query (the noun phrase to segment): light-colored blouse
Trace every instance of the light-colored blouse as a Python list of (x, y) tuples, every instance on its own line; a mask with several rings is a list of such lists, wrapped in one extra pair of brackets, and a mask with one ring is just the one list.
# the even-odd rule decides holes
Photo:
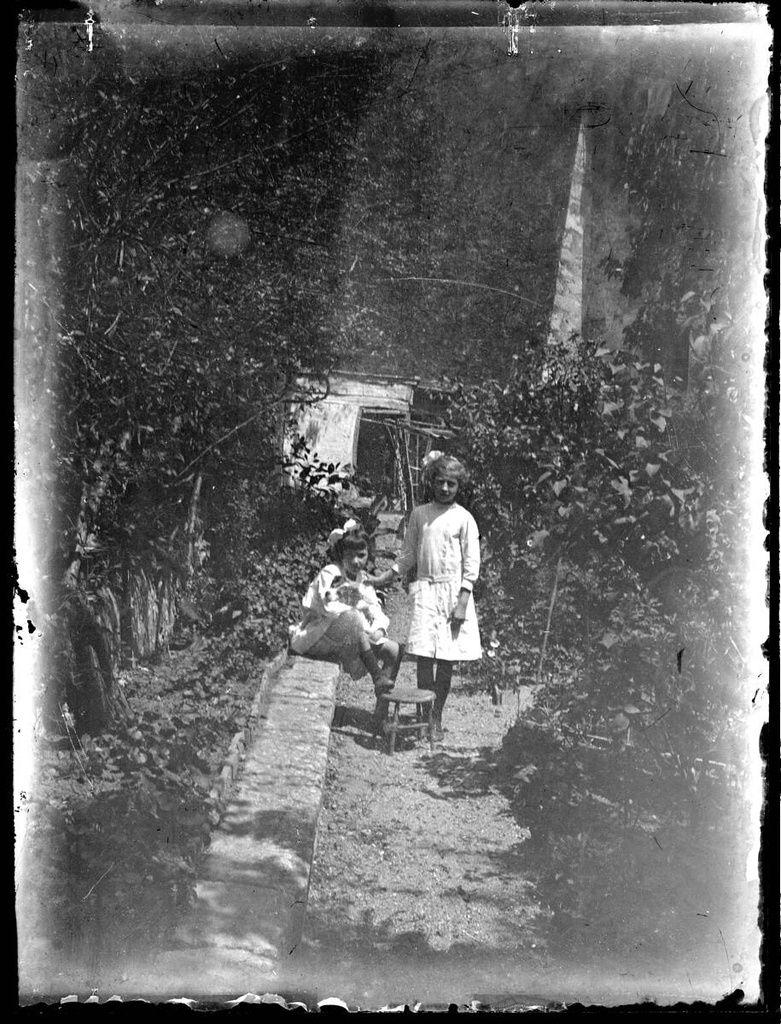
[(479, 575), (480, 563), (479, 533), (475, 519), (467, 510), (457, 503), (443, 507), (433, 502), (416, 507), (412, 512), (399, 557), (394, 566), (396, 572), (403, 577), (415, 567), (417, 579), (434, 583), (458, 580), (462, 588), (471, 591)]

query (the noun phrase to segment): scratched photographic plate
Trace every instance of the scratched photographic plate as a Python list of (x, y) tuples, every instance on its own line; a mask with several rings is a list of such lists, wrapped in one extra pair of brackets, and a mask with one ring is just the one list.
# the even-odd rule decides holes
[[(768, 711), (763, 643), (768, 632), (762, 510), (768, 488), (763, 469), (766, 214), (765, 181), (770, 33), (766, 7), (757, 4), (613, 3), (394, 2), (100, 0), (21, 17), (17, 48), (16, 511), (18, 572), (14, 744), (20, 999), (24, 1003), (136, 997), (217, 1003), (272, 994), (310, 1007), (330, 996), (350, 1006), (509, 1007), (715, 1002), (739, 989), (750, 1003), (760, 997), (760, 819), (763, 793), (759, 733)], [(637, 915), (630, 945), (611, 944), (604, 925), (593, 943), (584, 919), (580, 944), (540, 954), (523, 941), (454, 942), (449, 948), (375, 946), (371, 926), (358, 933), (360, 949), (347, 966), (338, 953), (349, 923), (333, 919), (333, 942), (312, 947), (305, 920), (296, 948), (279, 953), (291, 911), (283, 893), (267, 900), (256, 943), (157, 949), (153, 943), (103, 957), (113, 923), (108, 905), (88, 944), (54, 942), (50, 912), (36, 885), (35, 831), (27, 828), (38, 785), (40, 645), (49, 585), (42, 564), (57, 480), (52, 410), (96, 388), (95, 368), (72, 334), (64, 344), (59, 318), (77, 322), (56, 282), (80, 254), (71, 244), (74, 218), (97, 218), (121, 276), (132, 262), (120, 207), (84, 205), (88, 187), (81, 147), (111, 135), (114, 161), (162, 151), (170, 95), (186, 103), (187, 83), (212, 82), (235, 126), (229, 143), (214, 124), (215, 150), (188, 111), (194, 136), (170, 187), (192, 192), (188, 242), (234, 262), (253, 258), (253, 248), (281, 246), (302, 275), (313, 260), (333, 261), (327, 322), (312, 322), (312, 331), (352, 330), (354, 353), (341, 370), (429, 379), (442, 375), (495, 376), (513, 338), (545, 340), (551, 333), (616, 348), (654, 301), (669, 296), (666, 330), (648, 324), (666, 371), (685, 376), (720, 332), (729, 331), (730, 368), (750, 439), (736, 466), (716, 467), (713, 475), (735, 473), (736, 525), (719, 525), (748, 551), (742, 599), (730, 639), (740, 654), (732, 681), (745, 723), (726, 767), (741, 781), (732, 823), (718, 834), (735, 844), (717, 863), (730, 865), (711, 906), (669, 890), (670, 947)], [(289, 175), (328, 134), (331, 121), (352, 125), (343, 153), (324, 167), (316, 198), (301, 195), (300, 242), (264, 234), (259, 208), (274, 201), (278, 173)], [(143, 90), (155, 130), (114, 138), (111, 125)], [(122, 357), (123, 309), (101, 321), (111, 296), (100, 295), (91, 328)], [(268, 174), (239, 176), (244, 153), (268, 153)], [(261, 94), (269, 116), (245, 138), (245, 114)], [(165, 238), (166, 196), (151, 195), (158, 241)], [(143, 316), (145, 288), (158, 285), (139, 275), (133, 315)], [(58, 368), (67, 346), (70, 378), (67, 395)], [(421, 898), (438, 895), (434, 876), (422, 883)], [(670, 270), (694, 283), (684, 296)], [(609, 921), (612, 897), (606, 893), (601, 915)], [(690, 183), (708, 182), (705, 198)], [(295, 107), (284, 97), (295, 86)]]

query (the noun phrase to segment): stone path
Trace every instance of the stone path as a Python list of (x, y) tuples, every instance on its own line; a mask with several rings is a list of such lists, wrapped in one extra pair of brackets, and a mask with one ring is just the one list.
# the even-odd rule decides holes
[(283, 985), (285, 971), (300, 942), (326, 767), (338, 666), (291, 656), (272, 687), (267, 715), (247, 755), (241, 775), (212, 841), (198, 880), (196, 906), (177, 934), (182, 947), (161, 954), (143, 976), (129, 976), (122, 987), (149, 998), (187, 997), (198, 999), (233, 999), (245, 992), (277, 992)]

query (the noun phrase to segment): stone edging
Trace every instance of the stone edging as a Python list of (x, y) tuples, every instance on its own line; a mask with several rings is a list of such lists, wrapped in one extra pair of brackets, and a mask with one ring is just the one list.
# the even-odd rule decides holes
[(216, 807), (212, 813), (216, 813), (215, 826), (222, 816), (226, 800), (230, 795), (237, 780), (248, 747), (253, 741), (267, 710), (271, 685), (288, 658), (288, 649), (283, 649), (262, 670), (260, 683), (243, 728), (235, 733), (230, 743), (228, 755), (210, 790), (209, 796), (216, 801)]

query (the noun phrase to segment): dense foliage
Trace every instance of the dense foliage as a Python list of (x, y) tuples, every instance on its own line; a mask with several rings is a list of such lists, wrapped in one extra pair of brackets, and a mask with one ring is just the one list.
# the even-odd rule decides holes
[[(470, 500), (483, 534), (485, 561), (477, 594), (488, 654), (477, 671), (497, 695), (527, 683), (536, 684), (536, 710), (505, 739), (510, 791), (521, 821), (530, 824), (540, 855), (541, 887), (566, 920), (594, 917), (615, 858), (659, 825), (687, 826), (690, 841), (718, 827), (727, 843), (739, 804), (735, 787), (746, 781), (749, 695), (744, 688), (751, 653), (745, 648), (749, 597), (745, 571), (751, 510), (737, 484), (751, 470), (750, 432), (735, 403), (711, 403), (704, 414), (694, 387), (687, 392), (666, 383), (662, 369), (631, 350), (590, 350), (582, 345), (577, 354), (530, 351), (507, 383), (454, 384), (450, 415), (459, 427), (458, 448), (475, 472)], [(650, 895), (632, 874), (633, 898), (642, 902)]]
[(47, 907), (46, 932), (57, 951), (81, 958), (86, 950), (107, 962), (170, 932), (194, 895), (195, 867), (216, 820), (216, 805), (209, 795), (233, 734), (244, 724), (264, 663), (230, 636), (208, 640), (168, 661), (149, 667), (124, 670), (119, 682), (133, 711), (133, 722), (93, 736), (78, 733), (75, 721), (66, 710), (63, 716), (64, 731), (50, 732), (42, 748), (41, 777), (33, 808), (34, 867), (42, 905)]
[[(342, 270), (331, 256), (343, 199), (356, 172), (355, 133), (386, 75), (382, 56), (372, 49), (339, 51), (322, 60), (272, 45), (263, 63), (239, 55), (206, 71), (185, 61), (176, 71), (102, 37), (95, 53), (64, 45), (55, 28), (35, 27), (21, 88), (21, 207), (27, 225), (25, 303), (42, 311), (34, 295), (46, 294), (46, 312), (36, 319), (20, 367), (26, 392), (50, 420), (39, 424), (27, 527), (34, 539), (38, 621), (52, 646), (47, 662), (71, 667), (46, 681), (49, 697), (66, 698), (89, 729), (127, 712), (112, 678), (115, 661), (102, 648), (95, 594), (105, 586), (121, 608), (132, 576), (143, 569), (154, 583), (169, 578), (175, 590), (192, 589), (192, 579), (212, 558), (212, 576), (230, 576), (255, 546), (275, 540), (273, 500), (279, 489), (286, 400), (323, 396), (328, 370), (353, 341), (331, 314)], [(310, 374), (311, 387), (300, 386), (301, 374)], [(54, 89), (52, 53), (59, 55)], [(285, 512), (291, 536), (298, 523)]]
[[(613, 152), (610, 172), (624, 179), (629, 231), (627, 258), (600, 264), (606, 278), (617, 277), (632, 312), (620, 343), (520, 344), (511, 373), (479, 384), (455, 380), (450, 415), (459, 430), (458, 448), (475, 471), (471, 501), (483, 534), (485, 562), (477, 595), (488, 653), (477, 672), (497, 700), (520, 684), (535, 685), (535, 708), (506, 735), (503, 755), (507, 792), (521, 821), (530, 826), (540, 894), (553, 913), (553, 939), (565, 945), (611, 950), (626, 942), (672, 943), (694, 905), (719, 907), (725, 921), (740, 913), (737, 865), (745, 861), (752, 754), (747, 726), (753, 697), (749, 566), (758, 515), (748, 496), (760, 470), (759, 363), (751, 328), (757, 271), (755, 221), (759, 200), (751, 144), (734, 142), (738, 119), (726, 115), (735, 100), (722, 93), (727, 77), (711, 69), (686, 91), (661, 78), (648, 90), (646, 115), (624, 124), (627, 143)], [(625, 109), (643, 109), (641, 95)]]
[[(144, 548), (151, 537), (170, 536), (186, 509), (197, 470), (207, 473), (211, 489), (241, 489), (249, 476), (264, 478), (274, 471), (284, 390), (304, 371), (325, 374), (339, 350), (339, 338), (323, 334), (328, 298), (335, 284), (327, 254), (342, 195), (350, 180), (349, 141), (362, 106), (370, 103), (376, 67), (369, 54), (342, 54), (345, 74), (324, 78), (306, 58), (275, 62), (261, 69), (239, 66), (205, 76), (192, 73), (170, 83), (148, 74), (133, 86), (124, 69), (100, 60), (96, 73), (79, 68), (45, 104), (56, 104), (56, 117), (41, 128), (31, 146), (65, 154), (59, 177), (59, 251), (52, 256), (61, 312), (55, 348), (58, 367), (57, 456), (68, 521), (74, 521), (84, 483), (103, 484), (91, 531), (100, 550)], [(70, 531), (60, 539), (69, 558), (74, 540)]]

